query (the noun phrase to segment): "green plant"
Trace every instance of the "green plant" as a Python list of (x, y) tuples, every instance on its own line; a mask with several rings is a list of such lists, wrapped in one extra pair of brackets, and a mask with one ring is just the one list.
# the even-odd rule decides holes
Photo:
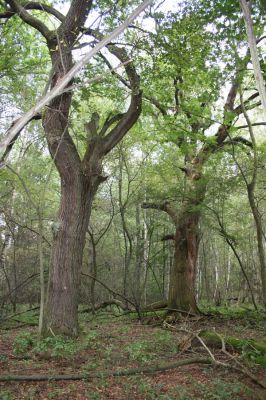
[(95, 392), (90, 392), (90, 399), (93, 400), (100, 400), (101, 399), (101, 395), (99, 393)]
[(185, 388), (180, 385), (176, 385), (176, 386), (172, 388), (167, 392), (169, 393), (159, 395), (158, 399), (163, 400), (174, 400), (172, 399), (179, 400), (196, 400)]
[(49, 337), (42, 339), (34, 346), (33, 351), (36, 353), (40, 353), (49, 351), (51, 352), (51, 356), (56, 357), (65, 356), (71, 356), (78, 352), (78, 345), (75, 341), (71, 339), (67, 339), (60, 335), (52, 337)]
[(110, 361), (114, 346), (112, 345), (108, 345), (105, 349), (105, 350), (104, 354), (105, 358), (106, 361)]
[(240, 399), (239, 395), (242, 393), (243, 387), (239, 382), (231, 383), (225, 382), (219, 379), (214, 379), (212, 388), (210, 388), (210, 385), (196, 382), (195, 383), (196, 388), (200, 395), (202, 400), (229, 400), (238, 398)]
[(125, 347), (127, 348), (125, 348), (128, 353), (131, 360), (133, 360), (145, 363), (149, 361), (154, 358), (154, 353), (150, 353), (150, 346), (148, 342), (146, 341), (138, 341), (130, 344)]
[(48, 393), (48, 398), (51, 399), (58, 398), (62, 398), (65, 393), (65, 389), (60, 388), (56, 388), (54, 389)]
[(95, 330), (90, 330), (84, 337), (82, 341), (83, 343), (84, 348), (89, 349), (95, 349), (99, 347), (99, 343), (98, 338), (99, 340), (99, 335), (97, 331)]
[(8, 390), (2, 390), (4, 391), (0, 391), (0, 400), (14, 400), (15, 398), (12, 393)]
[(16, 354), (23, 354), (28, 351), (33, 344), (33, 337), (31, 333), (29, 332), (21, 332), (21, 333), (17, 335), (14, 341), (13, 346), (13, 352)]
[(153, 400), (159, 397), (157, 395), (156, 393), (156, 390), (148, 383), (144, 381), (140, 380), (138, 384), (138, 390), (141, 395), (146, 399)]
[(163, 331), (157, 331), (154, 335), (154, 344), (158, 350), (158, 348), (161, 348), (162, 350), (177, 351), (177, 345), (173, 335), (171, 332)]

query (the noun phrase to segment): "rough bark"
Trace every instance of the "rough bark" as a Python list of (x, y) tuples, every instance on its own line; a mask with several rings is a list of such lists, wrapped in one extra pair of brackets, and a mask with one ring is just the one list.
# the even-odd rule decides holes
[[(50, 53), (52, 65), (52, 75), (49, 83), (50, 92), (31, 110), (34, 116), (39, 108), (50, 102), (42, 119), (49, 150), (58, 171), (61, 183), (61, 199), (57, 220), (54, 226), (54, 238), (53, 242), (43, 326), (42, 334), (63, 334), (69, 336), (77, 336), (78, 330), (77, 310), (83, 250), (93, 199), (99, 185), (106, 179), (102, 175), (102, 159), (124, 136), (137, 120), (141, 112), (142, 94), (140, 90), (140, 81), (133, 64), (124, 49), (120, 49), (115, 55), (123, 63), (127, 63), (125, 67), (131, 90), (131, 100), (128, 109), (125, 113), (111, 119), (107, 118), (101, 131), (91, 129), (93, 120), (89, 122), (87, 149), (82, 160), (68, 130), (69, 114), (72, 98), (71, 90), (67, 90), (62, 94), (63, 89), (71, 89), (71, 80), (83, 65), (101, 48), (125, 29), (136, 16), (149, 5), (150, 1), (146, 0), (141, 4), (121, 26), (95, 46), (87, 56), (74, 66), (71, 53), (75, 42), (84, 25), (92, 5), (92, 0), (72, 0), (67, 16), (57, 15), (61, 23), (57, 31), (50, 31), (45, 24), (33, 15), (20, 3), (15, 0), (6, 0), (13, 14), (18, 14), (23, 21), (40, 32), (45, 39)], [(24, 116), (11, 128), (8, 136), (4, 142), (8, 144), (20, 131), (28, 120)], [(45, 10), (54, 14), (54, 10)]]
[(198, 252), (198, 246), (199, 242), (198, 237), (198, 226), (199, 216), (197, 215), (186, 216), (186, 222), (181, 226), (176, 226), (174, 261), (170, 273), (170, 280), (168, 298), (168, 307), (171, 309), (179, 309), (190, 312), (197, 313), (198, 309), (196, 304), (195, 293), (195, 288), (196, 268)]
[(43, 334), (64, 334), (68, 336), (78, 336), (78, 300), (83, 251), (92, 202), (96, 187), (92, 190), (90, 182), (86, 182), (86, 179), (81, 177), (79, 181), (75, 182), (71, 185), (62, 188), (61, 201), (58, 219), (58, 226), (54, 234), (54, 240), (50, 268), (46, 307), (45, 308)]

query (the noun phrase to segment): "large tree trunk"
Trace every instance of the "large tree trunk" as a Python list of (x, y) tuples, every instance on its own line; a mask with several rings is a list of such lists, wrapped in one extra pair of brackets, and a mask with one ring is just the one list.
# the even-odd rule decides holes
[(79, 176), (72, 184), (66, 185), (62, 184), (61, 202), (59, 211), (58, 220), (54, 227), (54, 239), (51, 262), (44, 322), (43, 330), (43, 334), (61, 334), (69, 336), (78, 336), (78, 324), (77, 315), (81, 268), (83, 251), (94, 192), (90, 183), (84, 176)]
[(175, 240), (175, 248), (174, 261), (170, 273), (170, 279), (168, 299), (168, 309), (178, 309), (194, 313), (198, 312), (195, 296), (195, 283), (199, 241), (198, 236), (198, 232), (199, 214), (191, 214), (184, 217), (182, 226), (178, 225), (176, 227)]
[[(52, 31), (40, 20), (36, 16), (29, 13), (19, 2), (8, 0), (7, 3), (12, 9), (27, 24), (38, 30), (45, 39), (49, 50), (52, 63), (51, 78), (45, 87), (50, 90), (50, 102), (42, 116), (43, 125), (50, 153), (59, 174), (61, 182), (61, 198), (58, 219), (54, 226), (55, 230), (50, 267), (48, 288), (44, 322), (42, 330), (43, 334), (62, 334), (76, 337), (78, 331), (77, 312), (81, 266), (86, 233), (93, 199), (99, 185), (106, 179), (102, 175), (102, 159), (107, 154), (118, 144), (139, 118), (141, 112), (142, 98), (142, 92), (140, 88), (140, 79), (125, 49), (114, 45), (109, 46), (109, 50), (120, 62), (124, 64), (128, 80), (126, 86), (131, 90), (131, 101), (126, 112), (107, 117), (99, 132), (99, 115), (93, 112), (91, 122), (86, 124), (87, 138), (87, 146), (82, 160), (69, 132), (69, 114), (72, 97), (70, 90), (57, 96), (53, 89), (63, 82), (68, 82), (71, 87), (69, 76), (74, 76), (72, 68), (73, 64), (72, 51), (92, 6), (92, 0), (72, 0), (66, 17), (57, 12), (56, 17), (61, 23), (57, 29)], [(136, 16), (149, 5), (149, 1), (145, 0), (134, 12), (131, 16), (111, 37), (116, 37), (118, 33), (123, 31)], [(40, 102), (20, 122), (20, 130), (31, 113), (35, 115), (40, 106)], [(95, 34), (98, 40), (104, 39), (102, 33), (91, 30), (90, 35)], [(9, 137), (19, 136), (18, 125)], [(110, 41), (109, 37), (103, 40), (107, 45)], [(79, 68), (81, 64), (77, 63), (75, 68)]]

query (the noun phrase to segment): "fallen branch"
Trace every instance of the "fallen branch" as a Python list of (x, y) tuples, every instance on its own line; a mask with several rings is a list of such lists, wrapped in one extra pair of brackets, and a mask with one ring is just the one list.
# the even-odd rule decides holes
[(72, 380), (81, 380), (85, 379), (88, 380), (96, 378), (104, 378), (111, 377), (128, 376), (140, 374), (151, 374), (165, 371), (187, 365), (194, 364), (213, 364), (211, 358), (195, 357), (187, 359), (178, 361), (174, 363), (163, 366), (156, 365), (152, 367), (143, 367), (124, 370), (119, 370), (111, 372), (100, 372), (93, 374), (87, 374), (53, 375), (33, 375), (29, 376), (19, 375), (12, 375), (0, 376), (0, 382), (23, 381), (49, 381)]
[(90, 274), (86, 273), (82, 273), (83, 276), (86, 276), (92, 279), (93, 279), (101, 285), (111, 293), (114, 295), (119, 297), (123, 299), (127, 303), (131, 304), (132, 305), (135, 310), (136, 308), (136, 307), (134, 303), (123, 295), (119, 293), (114, 291), (114, 290), (109, 287), (104, 283), (97, 278)]
[(165, 300), (161, 300), (161, 301), (156, 302), (148, 305), (145, 307), (143, 311), (150, 311), (164, 309), (167, 307), (167, 302)]
[(99, 310), (105, 308), (109, 306), (116, 305), (116, 306), (121, 308), (122, 310), (126, 311), (130, 310), (120, 301), (115, 299), (113, 299), (109, 301), (105, 301), (101, 303), (95, 305), (94, 308), (87, 308), (80, 311), (80, 313), (87, 313)]
[(214, 333), (216, 337), (220, 340), (220, 344), (222, 352), (238, 365), (238, 366), (233, 365), (220, 361), (216, 359), (213, 353), (207, 345), (203, 338), (204, 331), (194, 332), (183, 328), (179, 329), (171, 325), (164, 321), (164, 327), (168, 328), (173, 331), (181, 331), (191, 335), (190, 340), (192, 343), (193, 337), (197, 339), (202, 346), (208, 353), (210, 356), (211, 363), (216, 366), (227, 368), (235, 371), (249, 377), (253, 382), (265, 389), (266, 389), (266, 384), (260, 380), (241, 363), (232, 356), (226, 349), (226, 343), (224, 338), (220, 334)]
[(1, 322), (2, 322), (12, 319), (17, 316), (20, 315), (33, 311), (39, 309), (39, 306), (33, 308), (31, 308), (25, 311), (19, 312), (17, 313), (2, 319)]

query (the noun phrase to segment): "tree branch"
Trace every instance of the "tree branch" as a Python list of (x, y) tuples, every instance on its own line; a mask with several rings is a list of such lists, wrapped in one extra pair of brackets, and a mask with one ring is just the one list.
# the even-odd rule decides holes
[(239, 0), (243, 14), (246, 27), (246, 30), (248, 41), (254, 71), (254, 75), (257, 87), (259, 92), (262, 105), (266, 114), (266, 93), (264, 81), (260, 65), (257, 47), (252, 18), (251, 19), (251, 14), (249, 4), (246, 0)]
[[(114, 70), (111, 64), (105, 56), (101, 53), (100, 54), (101, 58), (103, 58), (103, 59), (110, 70), (115, 77), (125, 86), (130, 89), (131, 89), (131, 86), (130, 85), (121, 75), (114, 71)], [(144, 94), (143, 93), (143, 98), (150, 102), (152, 104), (160, 111), (162, 115), (166, 116), (167, 115), (167, 111), (166, 110), (157, 99), (152, 96)]]
[(165, 371), (177, 368), (181, 366), (193, 364), (212, 364), (211, 358), (195, 357), (187, 359), (181, 360), (174, 363), (163, 366), (154, 365), (156, 366), (134, 368), (125, 370), (120, 370), (108, 372), (100, 372), (92, 374), (88, 374), (58, 375), (33, 375), (29, 376), (17, 375), (4, 375), (0, 376), (0, 382), (21, 381), (50, 381), (73, 380), (80, 380), (87, 379), (108, 377), (115, 376), (128, 376), (140, 374), (148, 374)]
[(176, 223), (178, 219), (178, 215), (177, 212), (174, 207), (171, 206), (170, 202), (166, 201), (165, 202), (160, 204), (154, 203), (145, 203), (147, 202), (142, 203), (141, 207), (144, 209), (154, 209), (166, 212), (173, 220)]
[[(252, 123), (251, 126), (265, 126), (266, 124), (266, 122), (260, 122), (256, 123)], [(249, 125), (243, 125), (239, 126), (236, 127), (234, 128), (241, 129), (249, 128)]]
[[(129, 84), (122, 78), (124, 84), (131, 89), (131, 102), (129, 107), (126, 113), (119, 120), (117, 124), (106, 136), (103, 142), (103, 154), (106, 154), (112, 150), (112, 149), (123, 137), (136, 122), (141, 112), (142, 102), (142, 92), (140, 89), (140, 79), (137, 73), (134, 65), (131, 61), (125, 49), (118, 47), (113, 44), (109, 43), (107, 47), (110, 52), (121, 61), (125, 65), (125, 69), (129, 82)], [(103, 36), (98, 30), (88, 29), (87, 33), (93, 36), (98, 40), (102, 40)], [(109, 61), (107, 64), (110, 69)]]
[(249, 147), (252, 148), (253, 146), (252, 142), (247, 139), (244, 138), (240, 136), (236, 136), (238, 137), (230, 138), (230, 139), (225, 141), (224, 144), (224, 145), (231, 144), (229, 145), (239, 144), (239, 143)]
[[(5, 150), (0, 160), (0, 167), (3, 166), (5, 160), (11, 151), (23, 128), (16, 134), (16, 135), (8, 145)], [(42, 117), (40, 113), (37, 114), (31, 118), (28, 122), (30, 122), (33, 120), (40, 120)], [(12, 122), (11, 127), (15, 125), (18, 120), (19, 119), (17, 119)]]
[[(43, 3), (35, 2), (26, 2), (22, 1), (24, 2), (20, 2), (20, 4), (24, 9), (29, 10), (37, 10), (46, 12), (52, 15), (62, 22), (64, 20), (65, 16), (53, 7)], [(17, 12), (15, 11), (8, 10), (8, 11), (1, 13), (0, 14), (0, 20), (1, 18), (5, 19), (8, 19), (17, 14)]]
[(47, 41), (49, 40), (51, 32), (43, 22), (34, 16), (28, 13), (24, 7), (19, 3), (15, 0), (5, 0), (8, 5), (9, 3), (9, 5), (13, 11), (19, 15), (19, 16), (23, 21), (37, 30), (44, 36)]
[[(51, 100), (60, 95), (64, 90), (67, 85), (80, 70), (88, 63), (90, 59), (94, 56), (105, 46), (122, 33), (133, 20), (146, 8), (151, 4), (151, 0), (145, 0), (125, 21), (110, 34), (107, 36), (92, 49), (78, 62), (58, 81), (51, 91), (50, 91), (38, 101), (36, 105), (32, 107), (32, 108), (16, 121), (14, 125), (8, 129), (6, 136), (0, 143), (0, 148), (5, 150), (6, 148), (14, 138), (24, 127), (43, 107), (51, 102)], [(128, 121), (123, 118), (123, 124), (126, 124)], [(127, 124), (129, 127), (130, 123)]]

